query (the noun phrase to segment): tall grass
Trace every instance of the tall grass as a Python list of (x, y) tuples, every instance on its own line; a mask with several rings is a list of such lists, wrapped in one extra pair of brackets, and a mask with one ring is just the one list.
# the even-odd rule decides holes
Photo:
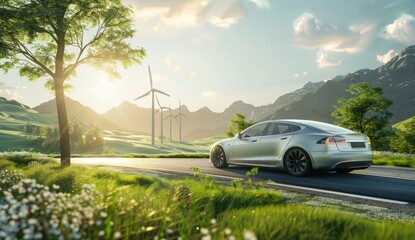
[(75, 166), (62, 169), (57, 163), (28, 158), (16, 160), (2, 158), (0, 170), (0, 239), (6, 236), (13, 238), (86, 239), (412, 239), (414, 232), (414, 222), (404, 221), (398, 223), (385, 220), (372, 220), (360, 216), (323, 208), (289, 204), (278, 191), (264, 189), (248, 184), (235, 184), (236, 187), (220, 185), (214, 179), (197, 174), (191, 179), (172, 180)]

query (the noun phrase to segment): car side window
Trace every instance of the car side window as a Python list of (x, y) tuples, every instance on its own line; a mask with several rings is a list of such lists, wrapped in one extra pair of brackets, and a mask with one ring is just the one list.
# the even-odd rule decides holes
[(290, 128), (288, 124), (278, 124), (279, 130), (281, 135), (282, 134), (283, 134), (291, 132)]
[(277, 123), (271, 123), (265, 135), (275, 135), (280, 134), (280, 132), (279, 127)]
[(267, 125), (265, 122), (264, 124), (260, 124), (252, 127), (248, 129), (244, 132), (242, 133), (242, 137), (244, 138), (249, 137), (262, 136)]
[(301, 129), (301, 127), (296, 125), (289, 125), (291, 133), (292, 132), (300, 131)]

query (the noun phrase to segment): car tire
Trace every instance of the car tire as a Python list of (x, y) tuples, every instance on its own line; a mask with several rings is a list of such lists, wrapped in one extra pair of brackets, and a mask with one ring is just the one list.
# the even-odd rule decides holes
[(213, 165), (217, 168), (225, 168), (229, 166), (226, 160), (226, 155), (224, 149), (220, 146), (215, 146), (212, 150), (211, 154), (210, 159)]
[(300, 148), (290, 148), (286, 153), (283, 160), (284, 168), (287, 173), (292, 176), (301, 177), (311, 174), (312, 170), (313, 170), (310, 158), (306, 151)]
[(345, 174), (349, 173), (353, 171), (353, 169), (339, 169), (335, 171), (339, 174)]

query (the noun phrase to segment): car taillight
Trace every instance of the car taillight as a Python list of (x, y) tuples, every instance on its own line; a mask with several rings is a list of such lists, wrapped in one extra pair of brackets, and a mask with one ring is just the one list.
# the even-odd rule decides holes
[(343, 144), (347, 144), (346, 139), (344, 137), (340, 136), (336, 136), (334, 137), (327, 137), (322, 139), (318, 141), (317, 140), (317, 144), (339, 144), (337, 145)]

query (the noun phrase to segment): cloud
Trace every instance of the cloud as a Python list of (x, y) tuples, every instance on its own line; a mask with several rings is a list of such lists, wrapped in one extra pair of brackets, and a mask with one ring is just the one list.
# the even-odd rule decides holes
[(388, 52), (383, 55), (377, 55), (376, 57), (377, 61), (378, 61), (385, 64), (386, 63), (394, 57), (398, 55), (398, 53), (397, 53), (393, 50), (389, 50)]
[(216, 92), (210, 91), (206, 91), (201, 94), (205, 97), (215, 97), (217, 95)]
[(394, 20), (393, 23), (389, 24), (385, 26), (386, 37), (406, 44), (413, 44), (415, 41), (415, 19), (412, 15), (404, 14), (402, 16)]
[(165, 60), (166, 65), (169, 67), (172, 72), (177, 72), (181, 67), (181, 65), (179, 64), (174, 60), (169, 57), (168, 56)]
[(301, 73), (296, 73), (295, 72), (294, 77), (297, 78), (304, 76), (308, 76), (308, 73), (304, 71)]
[(319, 52), (321, 53), (318, 53), (316, 61), (318, 64), (318, 68), (323, 68), (337, 66), (341, 64), (341, 60), (338, 60), (330, 56), (328, 53), (324, 52)]
[(189, 73), (188, 76), (190, 78), (192, 78), (196, 76), (197, 74), (197, 72), (195, 71), (193, 71)]
[[(228, 0), (224, 1), (214, 0), (123, 0), (125, 2), (133, 7), (136, 18), (140, 20), (154, 20), (157, 22), (155, 28), (156, 31), (160, 31), (168, 28), (184, 28), (201, 26), (206, 23), (210, 23), (212, 26), (227, 28), (237, 23), (240, 19), (246, 15), (246, 10), (244, 6), (246, 0)], [(269, 8), (270, 5), (268, 0), (248, 0), (257, 5), (258, 8)]]
[(268, 9), (270, 8), (270, 2), (269, 4), (268, 0), (247, 0), (251, 2), (252, 2), (258, 6), (259, 8)]
[(161, 75), (157, 74), (152, 74), (152, 78), (153, 82), (164, 82), (168, 80), (167, 78)]
[(341, 52), (354, 53), (360, 51), (365, 43), (372, 29), (370, 25), (340, 27), (332, 24), (332, 25), (325, 24), (310, 13), (304, 13), (293, 22), (294, 36), (293, 42), (297, 45), (309, 49), (322, 49), (326, 51)]
[(13, 90), (14, 88), (5, 85), (5, 83), (1, 82), (0, 82), (0, 96), (5, 97), (7, 99), (12, 99), (16, 100), (24, 98), (19, 94), (19, 93)]

